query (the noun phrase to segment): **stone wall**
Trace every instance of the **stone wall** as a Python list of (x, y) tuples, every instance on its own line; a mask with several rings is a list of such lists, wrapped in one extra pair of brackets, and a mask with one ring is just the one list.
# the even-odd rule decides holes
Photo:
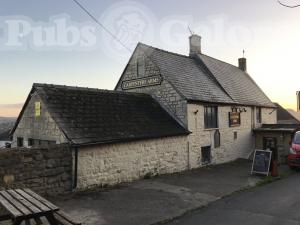
[(258, 149), (263, 149), (264, 147), (264, 138), (268, 137), (275, 138), (276, 138), (276, 142), (278, 154), (278, 159), (280, 163), (286, 163), (287, 161), (287, 157), (289, 153), (290, 147), (290, 141), (291, 141), (293, 136), (291, 133), (285, 132), (257, 132), (255, 136), (255, 148)]
[[(177, 91), (173, 87), (167, 80), (163, 79), (162, 83), (160, 85), (150, 86), (132, 89), (125, 91), (132, 92), (145, 93), (150, 94), (153, 98), (157, 99), (160, 104), (168, 111), (170, 112), (170, 115), (174, 116), (185, 125), (187, 124), (186, 111), (187, 113), (187, 101), (179, 95)], [(123, 73), (122, 77), (122, 81), (137, 79), (137, 66), (136, 64), (137, 58), (143, 56), (145, 60), (145, 76), (161, 75), (160, 69), (152, 62), (150, 58), (146, 57), (143, 52), (138, 50), (135, 53), (132, 57), (127, 67)], [(122, 90), (120, 81), (116, 89), (120, 91)]]
[[(191, 158), (197, 159), (190, 165), (194, 168), (198, 167), (202, 164), (201, 161), (202, 160), (201, 153), (201, 147), (211, 146), (212, 163), (222, 163), (234, 160), (238, 158), (246, 158), (253, 148), (252, 128), (251, 126), (252, 122), (251, 115), (251, 108), (246, 108), (247, 112), (241, 113), (241, 125), (238, 127), (229, 127), (229, 118), (228, 113), (232, 111), (230, 106), (218, 106), (219, 125), (220, 139), (221, 143), (220, 147), (214, 148), (214, 134), (217, 129), (204, 129), (204, 105), (190, 104), (188, 107), (188, 112), (189, 130), (193, 132), (189, 136), (189, 140), (191, 148)], [(237, 132), (237, 139), (234, 139), (234, 132)], [(197, 114), (193, 113), (198, 110)]]
[(29, 188), (43, 195), (52, 195), (61, 194), (72, 190), (72, 155), (71, 151), (67, 145), (58, 145), (50, 148), (38, 149), (12, 149), (0, 150), (0, 188)]
[[(64, 134), (60, 130), (55, 122), (50, 115), (46, 107), (41, 100), (39, 96), (35, 92), (32, 96), (28, 104), (18, 125), (14, 133), (13, 138), (12, 146), (15, 147), (17, 146), (17, 137), (24, 137), (24, 146), (28, 148), (28, 139), (30, 138), (38, 140), (52, 141), (58, 144), (67, 142)], [(35, 102), (41, 102), (41, 112), (40, 116), (36, 117), (35, 114)]]
[(276, 124), (277, 122), (277, 110), (274, 108), (262, 108), (262, 124)]
[(177, 137), (172, 137), (157, 139), (146, 140), (129, 142), (80, 148), (78, 155), (78, 189), (90, 188), (96, 186), (114, 185), (123, 182), (129, 182), (140, 178), (162, 174), (178, 172), (186, 170), (189, 168), (187, 136), (179, 136)]
[[(191, 160), (191, 167), (196, 168), (202, 165), (201, 158), (201, 147), (211, 146), (211, 150), (212, 162), (213, 164), (226, 162), (234, 160), (238, 158), (248, 158), (254, 149), (254, 136), (252, 130), (253, 127), (261, 125), (256, 123), (256, 121), (253, 107), (243, 107), (247, 111), (241, 113), (241, 125), (236, 127), (229, 127), (229, 117), (228, 113), (232, 111), (231, 106), (218, 106), (218, 114), (219, 128), (217, 129), (205, 129), (204, 124), (204, 105), (198, 104), (188, 104), (188, 129), (192, 132), (189, 136), (190, 156), (193, 160)], [(276, 112), (270, 113), (275, 110), (264, 108), (262, 110), (262, 123), (276, 123)], [(214, 133), (219, 130), (221, 143), (220, 147), (214, 148)], [(234, 134), (236, 131), (237, 139), (234, 138)]]

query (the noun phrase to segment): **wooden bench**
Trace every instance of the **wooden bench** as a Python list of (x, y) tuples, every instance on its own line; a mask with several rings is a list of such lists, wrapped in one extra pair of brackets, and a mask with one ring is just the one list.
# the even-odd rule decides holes
[(30, 225), (33, 219), (37, 225), (43, 224), (41, 218), (45, 217), (51, 225), (68, 225), (72, 224), (77, 225), (81, 224), (73, 221), (67, 214), (63, 212), (56, 206), (50, 202), (29, 189), (18, 189), (12, 190), (0, 191), (0, 206), (6, 210), (8, 214), (0, 216), (0, 221), (8, 220), (12, 220), (13, 225), (20, 225), (24, 220), (26, 225)]
[(61, 225), (81, 225), (81, 223), (80, 222), (76, 222), (68, 215), (63, 211), (61, 210), (54, 212), (54, 216), (59, 223)]

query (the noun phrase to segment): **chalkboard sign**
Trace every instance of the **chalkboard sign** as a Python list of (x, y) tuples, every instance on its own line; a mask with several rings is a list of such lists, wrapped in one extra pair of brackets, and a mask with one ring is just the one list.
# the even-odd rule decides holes
[(255, 173), (259, 174), (263, 174), (268, 175), (269, 173), (270, 164), (271, 162), (272, 152), (268, 150), (255, 150), (255, 151), (253, 159), (252, 170), (251, 174)]

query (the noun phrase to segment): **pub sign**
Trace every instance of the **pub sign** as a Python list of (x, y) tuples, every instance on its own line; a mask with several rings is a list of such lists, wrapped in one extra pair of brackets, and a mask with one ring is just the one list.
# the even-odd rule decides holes
[(229, 126), (232, 127), (240, 126), (241, 123), (240, 114), (239, 112), (229, 112)]
[(132, 80), (124, 81), (122, 83), (122, 89), (125, 90), (137, 88), (149, 86), (160, 85), (162, 81), (162, 77), (159, 75), (155, 75), (157, 76), (152, 76), (141, 78), (136, 79)]

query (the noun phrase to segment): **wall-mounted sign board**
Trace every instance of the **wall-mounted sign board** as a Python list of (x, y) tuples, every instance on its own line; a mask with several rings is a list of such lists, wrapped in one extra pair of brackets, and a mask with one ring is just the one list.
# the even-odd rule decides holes
[(148, 77), (140, 78), (132, 80), (124, 81), (122, 83), (122, 89), (125, 90), (137, 88), (145, 87), (149, 86), (160, 85), (162, 81), (162, 77), (159, 75), (155, 75), (157, 76), (152, 76)]
[(261, 174), (268, 175), (269, 173), (270, 165), (272, 156), (272, 152), (268, 150), (255, 150), (254, 156), (253, 159), (252, 169), (251, 174), (255, 173), (256, 174)]
[(229, 126), (232, 127), (240, 126), (241, 122), (241, 120), (240, 113), (236, 112), (229, 112)]
[(35, 117), (39, 117), (41, 114), (41, 103), (39, 102), (35, 102)]

